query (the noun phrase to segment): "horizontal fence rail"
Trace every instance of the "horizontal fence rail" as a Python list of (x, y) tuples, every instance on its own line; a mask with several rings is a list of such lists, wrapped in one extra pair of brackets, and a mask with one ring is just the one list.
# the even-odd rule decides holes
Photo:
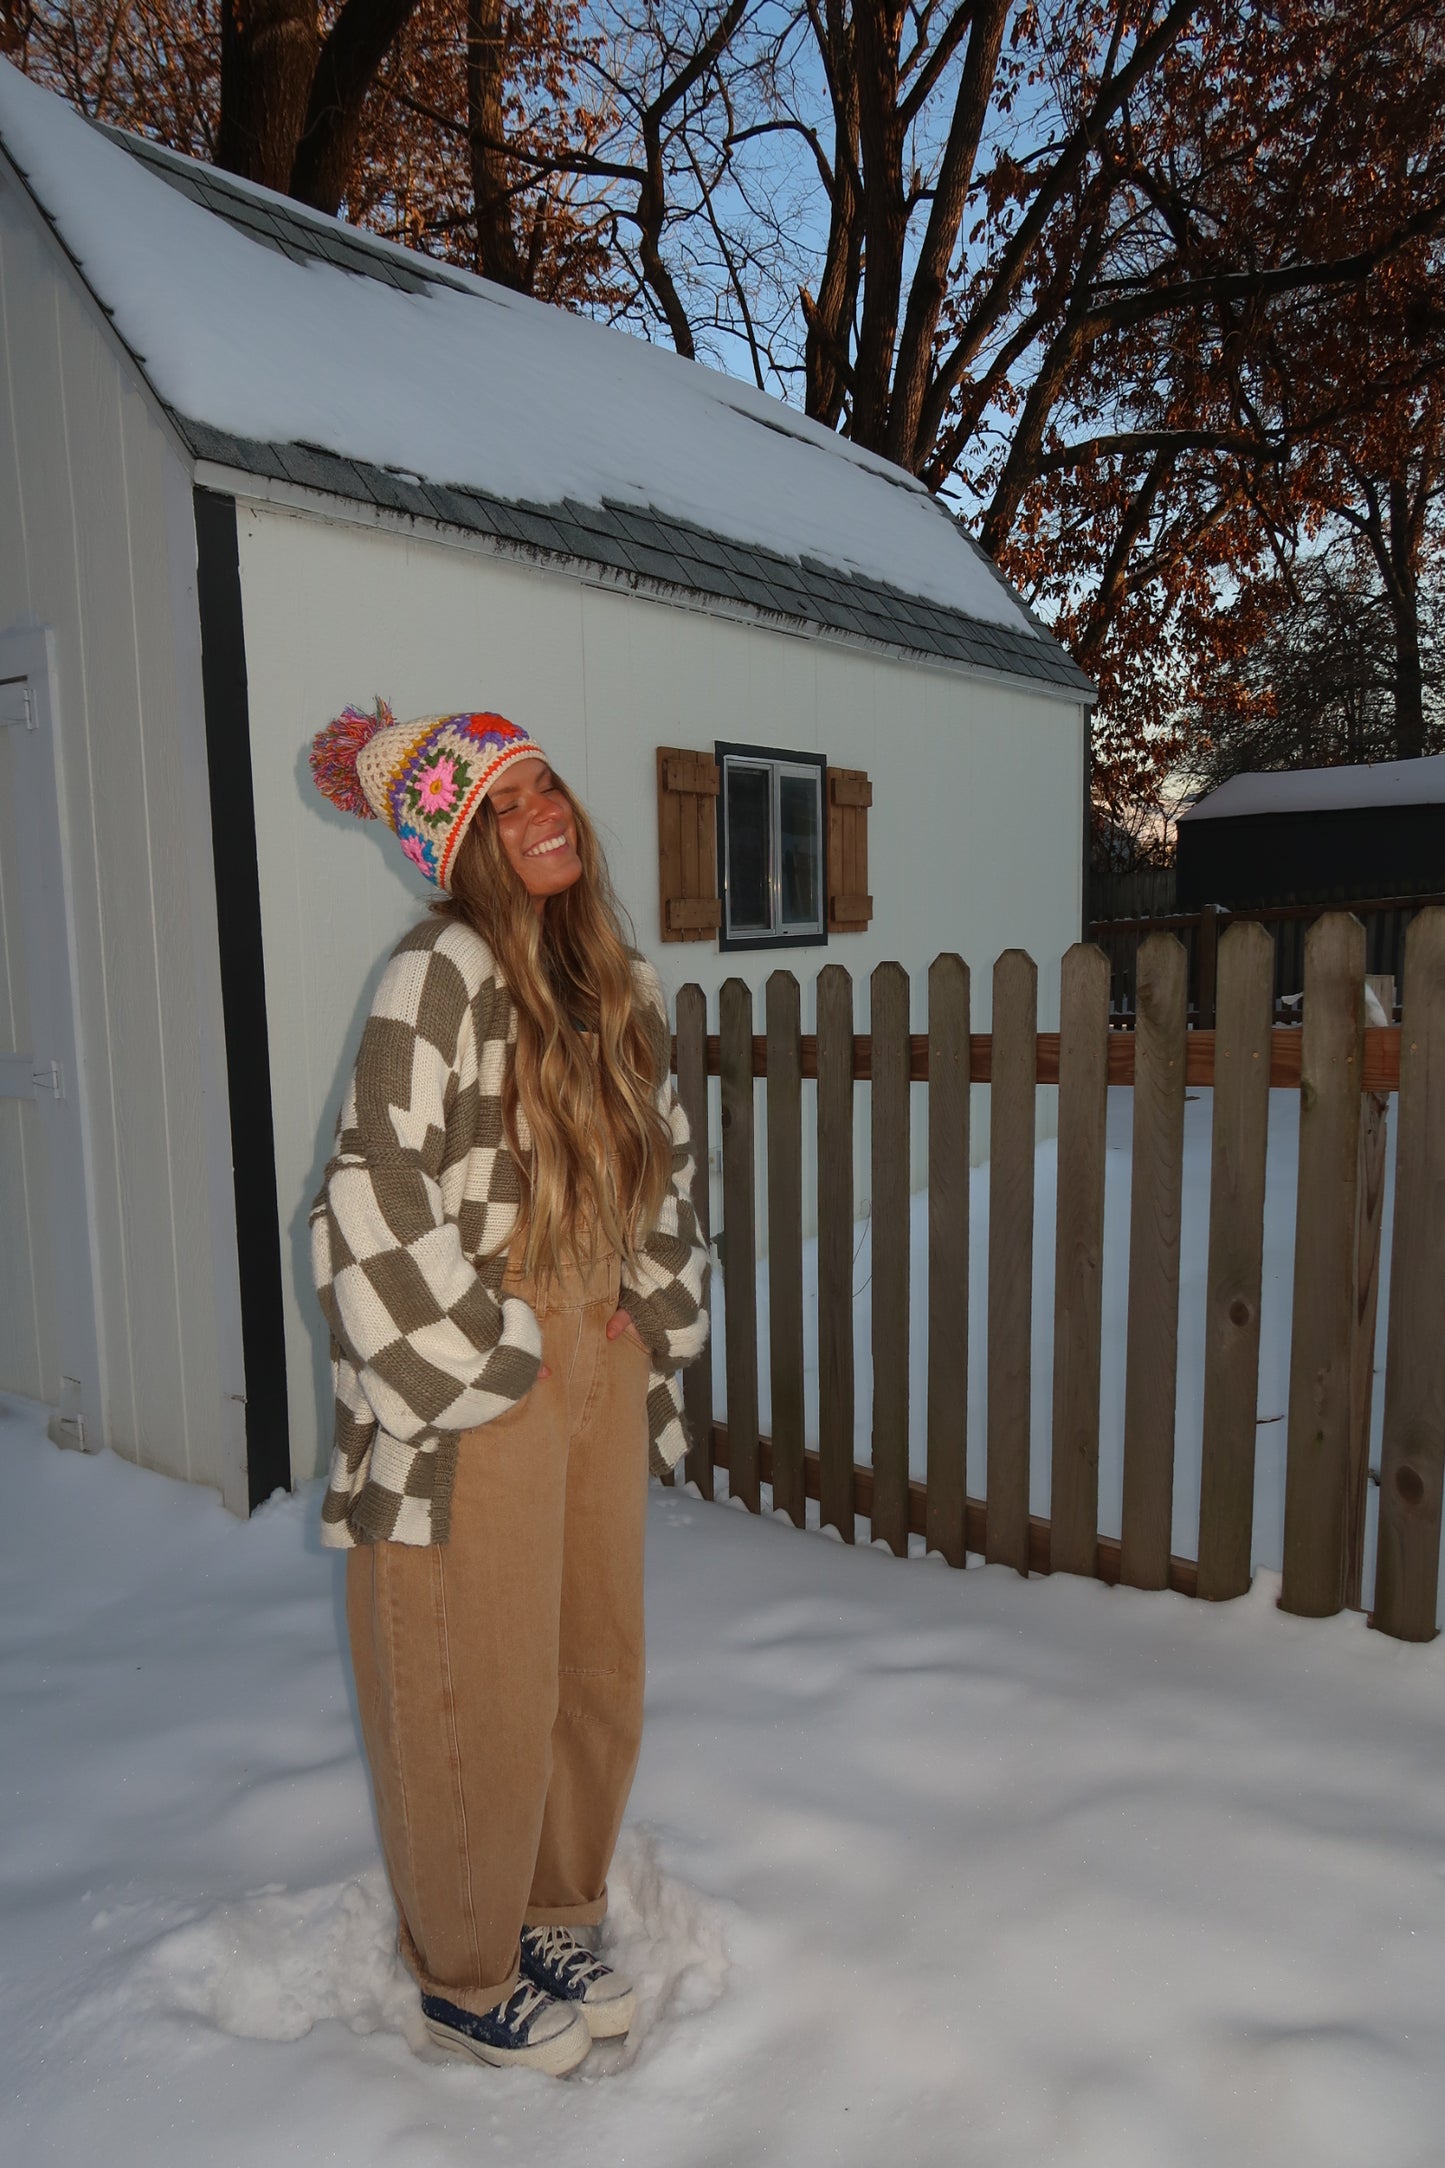
[[(1398, 1090), (1400, 1073), (1400, 1028), (1370, 1027), (1364, 1032), (1361, 1088), (1387, 1093)], [(1272, 1089), (1300, 1089), (1303, 1039), (1300, 1026), (1276, 1026), (1268, 1036), (1269, 1082)], [(1215, 1079), (1215, 1030), (1189, 1030), (1185, 1052), (1185, 1084), (1210, 1087)], [(1131, 1086), (1136, 1079), (1134, 1033), (1111, 1032), (1106, 1049), (1108, 1085)], [(1060, 1083), (1061, 1033), (1035, 1034), (1035, 1082), (1044, 1086)], [(987, 1084), (993, 1081), (993, 1038), (989, 1033), (968, 1037), (968, 1082)], [(870, 1035), (852, 1035), (846, 1075), (853, 1081), (868, 1082), (873, 1079), (873, 1043)], [(909, 1081), (916, 1083), (930, 1082), (930, 1034), (910, 1034), (907, 1041)], [(798, 1068), (801, 1080), (818, 1080), (818, 1035), (798, 1035)], [(710, 1033), (701, 1040), (700, 1056), (705, 1076), (721, 1076), (721, 1040)], [(751, 1076), (764, 1080), (769, 1074), (769, 1040), (765, 1034), (751, 1037)], [(680, 1040), (673, 1037), (673, 1062), (676, 1069)]]
[[(1027, 1573), (1044, 1575), (1061, 1570), (1080, 1571), (1113, 1586), (1121, 1581), (1121, 1545), (1118, 1538), (1095, 1537), (1091, 1566), (1063, 1568), (1053, 1556), (1053, 1523), (1047, 1518), (1030, 1514), (1027, 1521)], [(874, 1470), (856, 1462), (851, 1469), (851, 1512), (871, 1522), (874, 1508)], [(987, 1509), (982, 1499), (966, 1499), (963, 1534), (967, 1549), (979, 1555), (985, 1552)], [(907, 1485), (909, 1532), (926, 1536), (930, 1485), (912, 1478)], [(1167, 1586), (1174, 1592), (1191, 1596), (1199, 1594), (1197, 1564), (1190, 1559), (1170, 1557)], [(817, 1501), (821, 1499), (820, 1456), (814, 1449), (803, 1449), (805, 1497)], [(715, 1423), (712, 1432), (713, 1466), (728, 1470), (729, 1436), (726, 1424)], [(764, 1433), (759, 1440), (761, 1479), (770, 1482), (774, 1459), (773, 1440)]]
[[(1430, 1639), (1436, 1628), (1445, 1421), (1445, 908), (1430, 906), (1412, 921), (1402, 1025), (1366, 1024), (1364, 930), (1353, 913), (1325, 913), (1305, 932), (1303, 1022), (1272, 1026), (1273, 943), (1256, 915), (1227, 929), (1218, 943), (1213, 1029), (1188, 1029), (1187, 955), (1173, 933), (1152, 931), (1139, 946), (1136, 1028), (1111, 1030), (1109, 959), (1081, 943), (1061, 963), (1059, 1032), (1037, 1031), (1037, 970), (1023, 951), (1006, 951), (993, 968), (991, 1032), (971, 1031), (969, 970), (959, 956), (940, 955), (927, 974), (928, 1031), (911, 1033), (909, 977), (896, 963), (872, 972), (862, 1034), (849, 972), (830, 964), (817, 977), (814, 1033), (801, 1031), (801, 990), (791, 972), (774, 972), (765, 990), (766, 1031), (756, 1033), (752, 990), (736, 979), (723, 986), (715, 1034), (698, 987), (679, 993), (673, 1058), (696, 1146), (698, 1209), (708, 1225), (709, 1077), (720, 1083), (728, 1422), (716, 1421), (707, 1361), (686, 1374), (690, 1478), (711, 1497), (715, 1468), (726, 1468), (730, 1494), (756, 1512), (766, 1483), (775, 1507), (801, 1526), (813, 1500), (823, 1523), (851, 1542), (856, 1514), (897, 1554), (917, 1535), (956, 1567), (972, 1552), (1028, 1573), (1064, 1570), (1221, 1600), (1244, 1592), (1251, 1576), (1269, 1093), (1291, 1089), (1300, 1101), (1281, 1604), (1303, 1615), (1328, 1615), (1361, 1600), (1387, 1126), (1397, 1110), (1398, 1141), (1373, 1623), (1401, 1639)], [(1185, 1087), (1213, 1087), (1198, 1560), (1172, 1556)], [(1105, 1134), (1108, 1086), (1134, 1092), (1123, 1430), (1123, 1520), (1119, 1539), (1098, 1532)], [(1034, 1107), (1038, 1084), (1059, 1090), (1049, 1519), (1029, 1514)], [(910, 1086), (926, 1085), (927, 1227), (926, 1478), (909, 1472)], [(870, 1084), (872, 1461), (854, 1462), (855, 1084)], [(803, 1086), (816, 1085), (818, 1444), (804, 1443)], [(980, 1263), (987, 1275), (986, 1497), (967, 1494), (969, 1276)], [(770, 1435), (759, 1429), (756, 1088), (766, 1088)], [(990, 1213), (984, 1260), (970, 1259), (970, 1084), (990, 1088)]]

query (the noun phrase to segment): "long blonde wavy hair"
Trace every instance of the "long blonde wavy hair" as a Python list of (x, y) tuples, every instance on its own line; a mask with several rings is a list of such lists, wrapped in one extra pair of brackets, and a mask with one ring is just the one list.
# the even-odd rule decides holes
[[(517, 1036), (503, 1091), (504, 1130), (521, 1172), (523, 1193), (518, 1225), (525, 1238), (525, 1270), (552, 1275), (602, 1242), (632, 1260), (658, 1219), (671, 1177), (672, 1141), (657, 1100), (668, 1066), (667, 1024), (638, 989), (619, 907), (593, 826), (573, 792), (553, 775), (574, 819), (582, 872), (572, 886), (551, 896), (542, 915), (505, 854), (491, 804), (484, 801), (458, 848), (451, 872), (451, 893), (432, 908), (471, 926), (490, 947), (517, 1011)], [(530, 1153), (518, 1146), (518, 1109), (531, 1139)]]

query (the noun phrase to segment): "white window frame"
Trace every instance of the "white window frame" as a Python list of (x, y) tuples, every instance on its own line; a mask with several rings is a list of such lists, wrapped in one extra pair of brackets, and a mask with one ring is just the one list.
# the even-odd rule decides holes
[[(826, 760), (820, 755), (720, 741), (714, 747), (719, 773), (718, 819), (719, 831), (718, 853), (723, 909), (718, 946), (725, 950), (827, 945), (827, 819)], [(767, 891), (770, 903), (770, 927), (733, 927), (728, 805), (730, 773), (735, 769), (762, 770), (770, 776)], [(816, 785), (818, 813), (818, 910), (815, 918), (807, 922), (787, 921), (783, 915), (781, 791), (784, 778), (804, 777)]]

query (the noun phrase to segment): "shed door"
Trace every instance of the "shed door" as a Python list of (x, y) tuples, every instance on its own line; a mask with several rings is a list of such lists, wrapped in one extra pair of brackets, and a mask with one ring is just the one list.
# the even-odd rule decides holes
[(49, 637), (41, 631), (0, 635), (0, 1386), (54, 1407), (50, 1433), (56, 1442), (98, 1449), (103, 1441), (98, 1319), (90, 1205), (90, 1162), (74, 990), (74, 943), (62, 824), (54, 672)]

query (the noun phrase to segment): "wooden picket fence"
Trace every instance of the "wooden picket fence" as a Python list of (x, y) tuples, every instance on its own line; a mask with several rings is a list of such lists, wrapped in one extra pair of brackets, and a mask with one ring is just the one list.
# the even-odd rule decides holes
[[(1365, 929), (1345, 912), (1319, 918), (1306, 935), (1302, 1025), (1273, 1024), (1273, 943), (1257, 922), (1233, 925), (1219, 942), (1214, 1030), (1187, 1029), (1187, 953), (1172, 933), (1152, 933), (1139, 948), (1135, 1029), (1110, 1030), (1110, 961), (1098, 946), (1077, 944), (1062, 961), (1059, 1032), (1036, 1030), (1036, 964), (1016, 949), (994, 964), (991, 1033), (970, 1032), (970, 970), (958, 954), (939, 955), (928, 972), (926, 1034), (911, 1035), (909, 977), (898, 963), (879, 964), (869, 980), (868, 1033), (856, 1034), (852, 978), (837, 964), (818, 973), (815, 1034), (801, 1032), (799, 983), (785, 970), (767, 980), (765, 1033), (755, 1035), (752, 991), (738, 979), (723, 985), (715, 1036), (696, 984), (678, 994), (674, 1066), (697, 1148), (696, 1204), (708, 1225), (709, 1077), (720, 1077), (727, 1423), (714, 1422), (709, 1364), (685, 1372), (692, 1480), (711, 1497), (714, 1467), (727, 1468), (730, 1495), (758, 1511), (761, 1484), (799, 1527), (814, 1497), (823, 1523), (851, 1542), (856, 1513), (900, 1556), (913, 1532), (958, 1567), (969, 1550), (1026, 1573), (1062, 1570), (1223, 1600), (1250, 1585), (1268, 1092), (1294, 1090), (1301, 1098), (1281, 1604), (1320, 1617), (1360, 1603), (1387, 1113), (1397, 1103), (1396, 1174), (1373, 1623), (1404, 1640), (1434, 1636), (1445, 1450), (1445, 909), (1428, 909), (1409, 929), (1402, 1026), (1364, 1025)], [(1171, 1556), (1185, 1085), (1214, 1089), (1198, 1560)], [(1098, 1534), (1106, 1088), (1132, 1086), (1133, 1118), (1121, 1539)], [(1050, 1519), (1029, 1515), (1031, 1303), (1036, 1084), (1059, 1090)], [(990, 1087), (986, 1497), (967, 1495), (970, 1084)], [(926, 1480), (909, 1479), (910, 1087), (927, 1085), (928, 1305)], [(872, 1464), (854, 1462), (854, 1085), (871, 1084)], [(803, 1086), (817, 1088), (818, 1449), (804, 1447)], [(766, 1091), (771, 1437), (759, 1433), (755, 1242), (755, 1091)]]

